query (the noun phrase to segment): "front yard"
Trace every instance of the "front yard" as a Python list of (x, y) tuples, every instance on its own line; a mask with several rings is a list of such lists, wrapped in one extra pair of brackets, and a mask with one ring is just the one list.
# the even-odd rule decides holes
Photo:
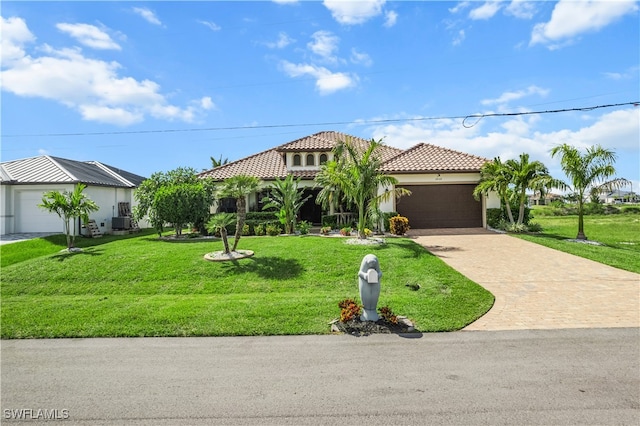
[[(256, 251), (254, 257), (233, 262), (218, 263), (204, 261), (203, 254), (222, 249), (220, 240), (173, 242), (160, 241), (153, 233), (129, 238), (78, 241), (85, 246), (83, 253), (69, 254), (59, 252), (64, 246), (64, 237), (55, 236), (45, 239), (2, 246), (1, 318), (3, 338), (99, 337), (110, 336), (206, 336), (316, 334), (329, 333), (328, 322), (339, 316), (338, 302), (346, 298), (358, 298), (357, 274), (362, 257), (370, 252), (378, 256), (383, 274), (379, 307), (387, 305), (397, 314), (407, 316), (415, 322), (417, 330), (425, 332), (458, 330), (484, 314), (493, 304), (493, 295), (447, 266), (443, 262), (409, 239), (389, 238), (383, 246), (345, 245), (343, 239), (313, 236), (243, 237), (238, 248)], [(414, 292), (406, 284), (420, 284), (420, 289)]]
[(640, 214), (589, 215), (584, 217), (584, 227), (585, 233), (590, 241), (598, 242), (605, 245), (594, 245), (565, 241), (576, 237), (578, 220), (577, 215), (563, 216), (548, 216), (536, 213), (539, 208), (532, 210), (534, 218), (532, 222), (540, 223), (543, 229), (542, 233), (526, 235), (518, 234), (513, 235), (548, 247), (636, 273), (640, 273)]

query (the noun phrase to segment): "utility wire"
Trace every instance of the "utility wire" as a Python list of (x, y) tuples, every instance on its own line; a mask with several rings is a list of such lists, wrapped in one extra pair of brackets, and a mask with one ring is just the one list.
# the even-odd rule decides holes
[[(164, 129), (148, 130), (101, 132), (69, 133), (21, 134), (13, 135), (3, 135), (3, 138), (36, 137), (64, 137), (87, 136), (141, 134), (174, 133), (217, 131), (263, 129), (320, 126), (331, 126), (353, 124), (362, 125), (407, 122), (462, 119), (462, 125), (466, 128), (470, 128), (476, 125), (482, 118), (489, 117), (506, 117), (579, 111), (591, 111), (599, 109), (633, 105), (634, 106), (640, 106), (640, 101), (600, 105), (585, 107), (579, 107), (551, 110), (505, 113), (493, 113), (450, 116), (405, 118), (399, 119), (385, 119), (344, 121), (311, 123), (283, 124), (221, 127), (199, 128), (177, 129)], [(466, 120), (476, 119), (472, 124), (468, 125)]]

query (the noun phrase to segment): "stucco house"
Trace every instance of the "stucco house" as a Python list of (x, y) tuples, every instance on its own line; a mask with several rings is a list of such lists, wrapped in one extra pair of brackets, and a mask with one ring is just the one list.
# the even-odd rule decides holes
[[(108, 233), (115, 229), (126, 228), (128, 221), (123, 219), (126, 209), (132, 209), (134, 205), (133, 191), (146, 178), (96, 161), (78, 161), (44, 155), (35, 157), (4, 162), (0, 163), (0, 234), (35, 232), (63, 232), (63, 223), (57, 214), (49, 212), (37, 206), (42, 202), (43, 194), (49, 191), (73, 191), (74, 185), (80, 182), (88, 186), (83, 192), (100, 207), (99, 211), (90, 214), (90, 219), (94, 219), (101, 233)], [(76, 235), (85, 233), (80, 222), (74, 225)]]
[[(486, 227), (486, 208), (499, 208), (499, 199), (494, 194), (477, 200), (471, 195), (480, 178), (480, 169), (489, 159), (424, 143), (420, 143), (406, 150), (384, 145), (378, 154), (383, 162), (381, 171), (396, 178), (399, 186), (411, 191), (412, 195), (395, 199), (381, 205), (381, 210), (387, 212), (395, 211), (409, 219), (410, 226), (415, 229), (428, 228), (451, 228)], [(315, 197), (319, 191), (314, 180), (322, 164), (332, 159), (332, 150), (337, 143), (347, 140), (356, 145), (365, 146), (370, 141), (334, 131), (324, 131), (289, 142), (273, 148), (201, 173), (200, 177), (210, 177), (217, 181), (241, 174), (256, 176), (264, 182), (261, 192), (248, 196), (249, 211), (261, 211), (261, 200), (268, 186), (277, 178), (281, 179), (290, 174), (301, 178), (301, 184), (312, 197), (300, 210), (300, 218), (318, 224), (323, 213), (334, 214), (334, 210), (325, 213), (315, 202)], [(220, 208), (233, 207), (223, 203)]]

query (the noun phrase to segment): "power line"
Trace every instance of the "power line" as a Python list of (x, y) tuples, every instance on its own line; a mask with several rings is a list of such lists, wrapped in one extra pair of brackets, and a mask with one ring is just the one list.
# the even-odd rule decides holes
[[(529, 115), (559, 113), (577, 111), (592, 111), (598, 109), (609, 108), (623, 106), (640, 106), (640, 101), (629, 102), (582, 107), (567, 108), (561, 109), (506, 113), (491, 113), (449, 116), (388, 119), (360, 120), (328, 122), (288, 124), (259, 125), (249, 126), (238, 126), (182, 129), (163, 129), (128, 131), (99, 132), (67, 133), (24, 134), (10, 135), (4, 135), (3, 138), (36, 137), (64, 137), (142, 134), (175, 133), (240, 130), (266, 129), (281, 128), (327, 126), (332, 126), (352, 124), (362, 125), (391, 123), (444, 120), (463, 119), (462, 124), (466, 129), (475, 126), (482, 118), (491, 117), (508, 117)], [(467, 125), (466, 122), (471, 119), (477, 119), (471, 125)]]

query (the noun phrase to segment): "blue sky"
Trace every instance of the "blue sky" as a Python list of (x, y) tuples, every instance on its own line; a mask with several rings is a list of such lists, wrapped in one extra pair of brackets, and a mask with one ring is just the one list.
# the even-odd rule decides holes
[(365, 138), (383, 138), (387, 144), (405, 149), (421, 141), (486, 157), (514, 158), (524, 151), (547, 165), (555, 176), (564, 179), (557, 159), (550, 158), (549, 149), (562, 142), (582, 147), (597, 144), (616, 150), (618, 176), (633, 180), (636, 193), (640, 184), (640, 108), (631, 105), (585, 111), (484, 118), (466, 128), (460, 116), (483, 113), (511, 113), (578, 108), (639, 101), (640, 7), (637, 1), (583, 1), (399, 2), (373, 1), (152, 2), (2, 2), (2, 150), (2, 161), (47, 154), (78, 160), (97, 160), (145, 176), (179, 167), (210, 168), (210, 156), (235, 160), (319, 131), (334, 130)]

